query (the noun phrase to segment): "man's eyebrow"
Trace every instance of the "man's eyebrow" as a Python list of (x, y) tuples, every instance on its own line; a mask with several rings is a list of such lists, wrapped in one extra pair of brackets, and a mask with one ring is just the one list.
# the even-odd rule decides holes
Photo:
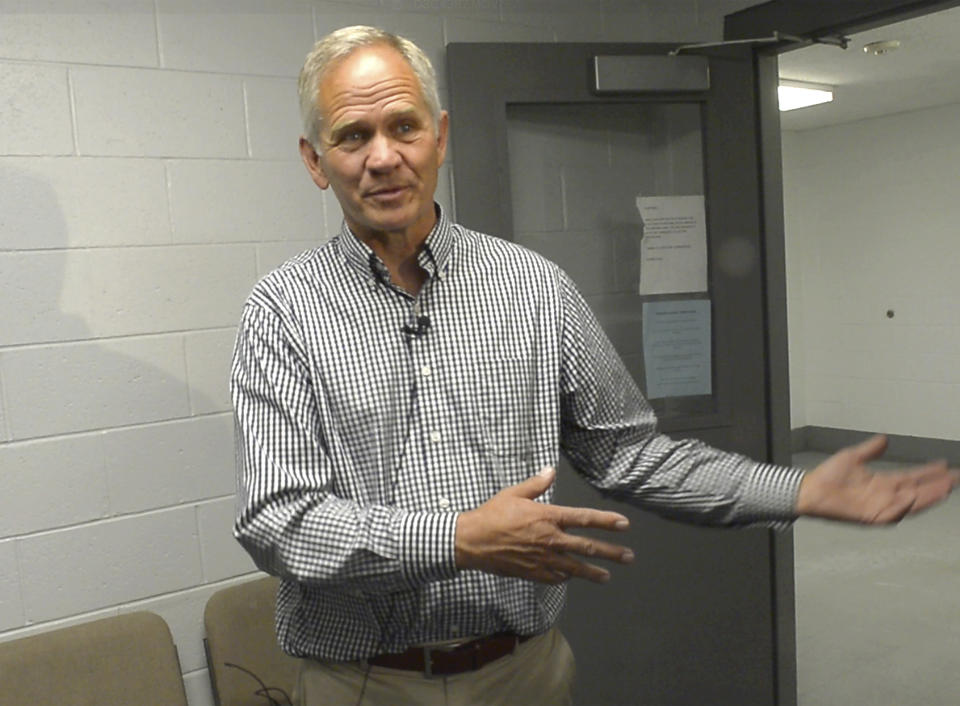
[(414, 106), (409, 106), (390, 111), (389, 111), (388, 115), (391, 119), (401, 117), (416, 116), (420, 115), (418, 109)]
[(330, 135), (333, 137), (340, 135), (351, 130), (355, 130), (362, 127), (364, 123), (360, 120), (352, 119), (339, 122), (330, 126)]

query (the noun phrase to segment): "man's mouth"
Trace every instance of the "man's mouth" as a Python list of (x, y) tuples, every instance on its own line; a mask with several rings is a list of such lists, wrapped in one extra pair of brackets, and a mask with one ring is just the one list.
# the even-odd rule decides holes
[(381, 187), (368, 191), (366, 196), (377, 198), (389, 198), (397, 195), (403, 192), (407, 187), (403, 185), (396, 185), (398, 186)]

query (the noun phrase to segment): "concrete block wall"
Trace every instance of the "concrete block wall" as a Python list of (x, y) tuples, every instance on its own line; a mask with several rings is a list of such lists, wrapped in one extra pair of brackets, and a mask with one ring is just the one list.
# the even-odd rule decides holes
[[(298, 161), (295, 81), (303, 56), (317, 37), (344, 24), (371, 23), (399, 32), (419, 42), (436, 62), (445, 96), (444, 45), (456, 41), (696, 41), (720, 38), (723, 15), (755, 3), (742, 0), (355, 0), (343, 3), (302, 0), (107, 0), (0, 0), (0, 366), (0, 640), (139, 608), (155, 610), (169, 621), (178, 644), (191, 706), (212, 704), (201, 644), (203, 605), (213, 592), (256, 573), (230, 535), (234, 500), (232, 425), (226, 386), (230, 352), (241, 303), (257, 278), (296, 252), (320, 243), (339, 227), (340, 211), (331, 195), (315, 189)], [(438, 199), (451, 206), (454, 187), (448, 164), (443, 169)]]
[(957, 165), (960, 160), (960, 103), (784, 135), (783, 152), (792, 392), (795, 399), (792, 425), (861, 430), (951, 440), (960, 440), (960, 367), (956, 365), (960, 334), (960, 252), (955, 229), (960, 217), (960, 202), (956, 199)]

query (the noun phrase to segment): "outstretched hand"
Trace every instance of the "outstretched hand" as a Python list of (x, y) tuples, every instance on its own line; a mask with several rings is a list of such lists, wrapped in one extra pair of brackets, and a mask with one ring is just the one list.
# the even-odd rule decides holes
[(554, 469), (548, 468), (519, 484), (506, 488), (478, 508), (460, 515), (456, 529), (456, 563), (459, 568), (480, 570), (501, 575), (518, 577), (546, 583), (559, 583), (570, 577), (580, 577), (599, 583), (608, 581), (611, 575), (607, 569), (574, 558), (571, 553), (629, 564), (633, 559), (633, 552), (626, 547), (566, 533), (565, 529), (572, 527), (586, 527), (617, 531), (625, 530), (629, 525), (627, 518), (617, 513), (585, 508), (564, 507), (535, 502), (553, 483), (556, 473)]
[(948, 469), (945, 461), (936, 461), (902, 471), (872, 472), (865, 466), (868, 462), (881, 456), (887, 447), (887, 437), (880, 435), (836, 453), (803, 477), (800, 487), (797, 502), (797, 513), (802, 515), (869, 524), (885, 524), (897, 522), (907, 515), (921, 511), (943, 500), (960, 481), (960, 473)]

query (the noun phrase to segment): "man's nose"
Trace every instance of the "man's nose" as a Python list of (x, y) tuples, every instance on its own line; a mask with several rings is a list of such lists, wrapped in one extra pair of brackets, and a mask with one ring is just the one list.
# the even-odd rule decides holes
[(395, 168), (400, 163), (400, 156), (395, 143), (389, 136), (379, 133), (377, 133), (371, 140), (369, 144), (369, 152), (367, 158), (367, 167), (372, 170), (378, 171)]

